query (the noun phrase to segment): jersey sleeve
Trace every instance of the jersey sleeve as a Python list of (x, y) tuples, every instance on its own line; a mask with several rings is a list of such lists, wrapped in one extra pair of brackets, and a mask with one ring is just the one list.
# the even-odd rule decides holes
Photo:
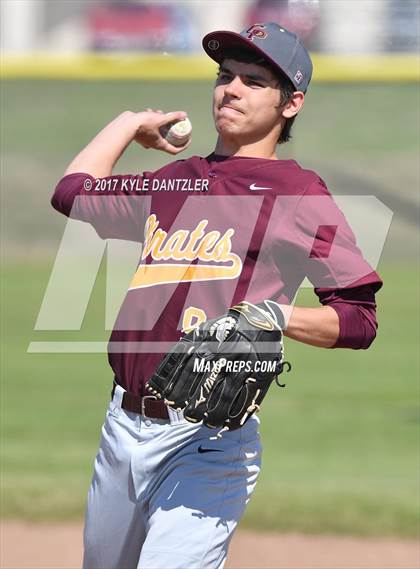
[(375, 271), (364, 258), (362, 253), (357, 245), (355, 236), (342, 212), (338, 207), (323, 181), (319, 177), (316, 181), (312, 182), (296, 207), (294, 218), (294, 236), (295, 242), (303, 252), (303, 256), (305, 260), (304, 272), (316, 289), (340, 289), (360, 286), (369, 284), (375, 292), (381, 287), (382, 281)]
[(331, 306), (337, 313), (339, 320), (339, 336), (334, 348), (367, 349), (375, 338), (377, 329), (375, 293), (381, 288), (382, 282), (379, 276), (365, 259), (357, 244), (355, 236), (343, 214), (338, 207), (321, 179), (317, 179), (310, 186), (296, 209), (295, 220), (295, 233), (297, 241), (304, 252), (305, 264), (305, 274), (314, 286), (314, 291), (323, 305)]
[(150, 207), (150, 198), (143, 188), (143, 184), (146, 174), (141, 175), (117, 175), (96, 179), (85, 173), (75, 173), (63, 177), (57, 184), (51, 201), (52, 205), (56, 210), (70, 218), (90, 223), (102, 239), (113, 238), (142, 242), (144, 226)]

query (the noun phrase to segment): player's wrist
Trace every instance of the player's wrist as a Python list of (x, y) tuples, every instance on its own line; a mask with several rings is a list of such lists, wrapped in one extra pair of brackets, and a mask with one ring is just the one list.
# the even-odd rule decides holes
[(117, 117), (118, 127), (124, 131), (127, 135), (130, 141), (134, 139), (145, 122), (146, 116), (145, 118), (146, 113), (142, 112), (137, 113), (130, 111), (126, 111)]
[(138, 113), (131, 111), (124, 111), (119, 115), (105, 127), (101, 134), (105, 134), (107, 137), (112, 136), (113, 141), (122, 141), (126, 145), (133, 141), (138, 134), (139, 130), (145, 122), (145, 117), (146, 113)]
[(282, 331), (286, 328), (286, 317), (281, 305), (271, 300), (265, 300), (256, 305), (268, 315), (268, 317), (272, 319), (278, 328)]

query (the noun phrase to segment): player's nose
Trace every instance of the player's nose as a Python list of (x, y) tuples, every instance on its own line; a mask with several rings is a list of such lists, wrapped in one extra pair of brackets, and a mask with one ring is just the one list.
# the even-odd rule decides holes
[(239, 98), (240, 96), (242, 84), (241, 80), (239, 76), (235, 76), (229, 83), (225, 85), (225, 95), (227, 95), (233, 97)]

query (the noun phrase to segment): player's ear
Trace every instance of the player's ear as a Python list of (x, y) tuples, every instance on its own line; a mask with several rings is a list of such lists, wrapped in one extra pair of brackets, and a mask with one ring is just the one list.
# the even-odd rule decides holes
[(298, 114), (303, 106), (304, 102), (304, 93), (300, 91), (294, 92), (292, 97), (284, 106), (282, 110), (282, 116), (286, 118), (290, 118)]

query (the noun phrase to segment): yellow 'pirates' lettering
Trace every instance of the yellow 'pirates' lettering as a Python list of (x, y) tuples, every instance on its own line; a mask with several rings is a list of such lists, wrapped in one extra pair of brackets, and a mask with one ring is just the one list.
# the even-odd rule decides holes
[(223, 236), (217, 231), (210, 231), (206, 234), (204, 231), (208, 224), (208, 220), (202, 220), (193, 231), (183, 230), (176, 231), (168, 238), (167, 232), (158, 227), (159, 223), (155, 214), (149, 216), (146, 224), (145, 241), (142, 255), (142, 259), (146, 259), (149, 253), (154, 260), (185, 260), (192, 261), (196, 259), (204, 261), (229, 261), (231, 253), (231, 238), (234, 234), (234, 229), (228, 229)]
[[(204, 232), (209, 222), (205, 219), (200, 221), (195, 229), (191, 231), (182, 229), (176, 231), (168, 238), (168, 233), (160, 228), (156, 215), (152, 213), (147, 220), (145, 230), (145, 239), (142, 256), (143, 261), (150, 255), (154, 261), (187, 261), (187, 264), (174, 263), (140, 264), (130, 285), (130, 289), (153, 286), (159, 284), (227, 279), (233, 279), (239, 276), (242, 269), (242, 262), (239, 256), (232, 252), (232, 238), (235, 232), (231, 227), (223, 235), (218, 231)], [(218, 264), (191, 264), (194, 260), (217, 263)]]
[(215, 255), (216, 255), (218, 260), (222, 260), (226, 258), (230, 254), (231, 248), (231, 238), (234, 234), (234, 229), (228, 229), (222, 238), (216, 246), (214, 250)]
[(157, 256), (164, 260), (173, 259), (179, 260), (183, 259), (182, 247), (188, 237), (189, 232), (185, 230), (178, 230), (168, 239), (165, 248), (165, 254), (160, 255), (160, 253), (156, 252)]
[(193, 259), (198, 253), (198, 249), (194, 250), (194, 247), (200, 239), (204, 236), (206, 227), (209, 221), (205, 220), (202, 220), (197, 226), (191, 233), (190, 240), (184, 250), (184, 255), (188, 258), (192, 257)]

